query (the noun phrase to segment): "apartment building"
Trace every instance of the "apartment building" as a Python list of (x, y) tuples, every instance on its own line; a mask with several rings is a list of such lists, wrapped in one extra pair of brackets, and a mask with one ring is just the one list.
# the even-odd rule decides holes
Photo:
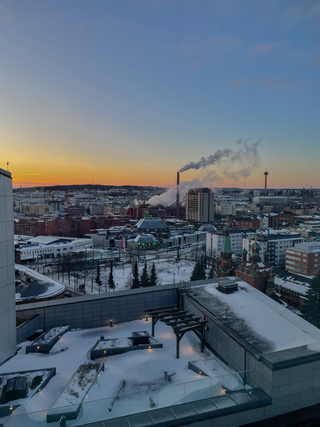
[[(269, 255), (269, 261), (271, 265), (277, 268), (285, 267), (286, 261), (286, 250), (294, 247), (297, 243), (301, 243), (305, 241), (305, 238), (301, 237), (299, 233), (293, 233), (269, 234), (258, 234), (257, 240), (261, 248), (262, 255), (268, 247)], [(243, 248), (247, 250), (251, 257), (251, 247), (255, 240), (246, 237), (243, 241)]]
[(209, 188), (197, 188), (189, 190), (186, 196), (186, 219), (189, 220), (204, 223), (212, 222), (214, 219), (214, 196)]
[(320, 270), (319, 264), (320, 260), (320, 242), (305, 242), (296, 245), (292, 248), (286, 250), (286, 269), (290, 272), (309, 276), (313, 276), (318, 274)]

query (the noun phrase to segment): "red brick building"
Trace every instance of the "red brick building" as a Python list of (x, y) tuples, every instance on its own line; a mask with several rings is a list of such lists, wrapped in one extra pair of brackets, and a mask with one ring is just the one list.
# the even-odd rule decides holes
[(320, 270), (320, 242), (303, 242), (305, 243), (296, 244), (295, 247), (286, 249), (286, 269), (290, 272), (303, 275), (310, 276), (314, 276), (318, 274)]
[(268, 295), (272, 295), (274, 292), (274, 279), (275, 275), (269, 263), (269, 253), (267, 249), (264, 253), (264, 263), (261, 259), (259, 253), (260, 249), (260, 245), (256, 241), (252, 246), (252, 255), (247, 262), (247, 251), (245, 248), (242, 252), (242, 261), (235, 271), (236, 276), (237, 276), (257, 289)]
[(81, 237), (91, 232), (91, 230), (106, 228), (113, 226), (125, 225), (128, 221), (128, 217), (121, 215), (110, 215), (107, 217), (92, 217), (88, 218), (67, 216), (63, 218), (55, 217), (57, 218), (43, 220), (31, 219), (20, 219), (15, 221), (14, 233), (18, 235), (25, 235), (36, 236), (40, 235), (47, 236), (76, 237)]
[(260, 220), (256, 218), (246, 217), (244, 218), (239, 218), (236, 222), (236, 227), (240, 229), (247, 229), (251, 228), (257, 229), (255, 228), (260, 228)]

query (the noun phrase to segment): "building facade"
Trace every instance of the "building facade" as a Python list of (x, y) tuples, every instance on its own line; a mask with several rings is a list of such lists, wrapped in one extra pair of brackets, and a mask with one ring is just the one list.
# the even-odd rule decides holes
[[(269, 259), (270, 265), (274, 267), (279, 268), (285, 267), (286, 255), (286, 251), (288, 248), (292, 248), (298, 243), (302, 243), (305, 239), (301, 237), (299, 233), (284, 233), (282, 234), (268, 234), (258, 235), (257, 240), (261, 248), (261, 253), (265, 252), (268, 248), (269, 255)], [(245, 238), (243, 241), (243, 248), (247, 250), (249, 257), (253, 254), (251, 248), (254, 242), (251, 238)]]
[(186, 196), (186, 219), (202, 223), (213, 222), (214, 218), (214, 196), (209, 188), (197, 188), (195, 189), (190, 189)]
[(0, 168), (0, 343), (0, 364), (12, 355), (16, 350), (16, 324), (15, 301), (15, 280), (14, 251), (13, 209), (12, 183), (11, 174)]
[(306, 242), (297, 244), (294, 248), (286, 249), (286, 269), (290, 272), (309, 276), (313, 276), (318, 274), (320, 270), (319, 264), (320, 260), (320, 242)]
[[(208, 232), (206, 235), (206, 252), (207, 256), (212, 257), (219, 256), (222, 250), (224, 241), (224, 235), (222, 229), (212, 233)], [(241, 256), (243, 245), (243, 238), (254, 239), (255, 234), (254, 231), (247, 231), (245, 232), (241, 230), (235, 229), (230, 229), (229, 234), (231, 246), (231, 252), (236, 255)]]

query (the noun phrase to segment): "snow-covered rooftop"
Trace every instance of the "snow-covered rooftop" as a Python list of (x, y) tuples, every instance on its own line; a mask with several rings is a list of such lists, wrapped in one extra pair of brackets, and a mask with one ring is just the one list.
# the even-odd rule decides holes
[(303, 319), (287, 310), (287, 309), (245, 282), (236, 280), (239, 286), (238, 291), (228, 294), (221, 293), (218, 289), (218, 283), (214, 283), (206, 285), (192, 286), (190, 296), (203, 306), (203, 307), (216, 316), (239, 336), (242, 340), (262, 354), (306, 345), (318, 346), (320, 352), (320, 330)]
[(281, 278), (277, 276), (275, 276), (275, 284), (283, 287), (284, 288), (288, 289), (300, 294), (301, 295), (305, 295), (308, 289), (309, 285), (307, 282), (302, 282), (297, 280), (290, 276), (283, 278)]
[[(149, 349), (134, 351), (101, 359), (105, 364), (105, 370), (101, 371), (97, 380), (86, 394), (80, 414), (76, 421), (68, 421), (68, 425), (80, 425), (150, 410), (150, 396), (155, 404), (155, 409), (176, 404), (208, 397), (213, 394), (224, 395), (224, 387), (237, 390), (244, 387), (240, 376), (229, 368), (208, 350), (200, 354), (200, 340), (191, 332), (186, 333), (180, 343), (180, 358), (176, 360), (176, 338), (171, 328), (159, 321), (155, 328), (155, 338), (163, 344), (163, 348)], [(10, 417), (9, 425), (15, 427), (30, 427), (46, 425), (45, 417), (48, 409), (52, 408), (79, 366), (89, 362), (90, 350), (102, 335), (109, 339), (130, 337), (133, 331), (147, 330), (151, 334), (151, 321), (139, 320), (95, 329), (69, 331), (56, 343), (49, 354), (32, 353), (26, 354), (25, 346), (30, 342), (21, 343), (17, 354), (0, 367), (0, 373), (19, 371), (23, 365), (23, 370), (42, 369), (56, 366), (56, 374), (44, 388), (30, 399), (16, 402), (21, 404)], [(111, 413), (107, 409), (116, 393), (122, 380), (126, 381), (119, 400), (115, 402)], [(187, 368), (189, 361), (196, 363), (210, 376), (205, 377)], [(164, 371), (174, 375), (171, 382), (165, 380)], [(72, 396), (81, 392), (80, 387), (75, 389)], [(65, 403), (59, 401), (60, 405), (68, 405), (67, 395)], [(24, 415), (22, 420), (18, 415)]]
[[(59, 282), (48, 277), (20, 264), (15, 264), (15, 269), (25, 274), (30, 277), (33, 281), (38, 283), (40, 286), (33, 295), (28, 295), (27, 299), (32, 299), (30, 298), (37, 299), (42, 299), (51, 298), (61, 294), (65, 289), (65, 285)], [(16, 293), (16, 302), (23, 302), (27, 298), (20, 294), (22, 293)], [(39, 294), (39, 289), (42, 290)]]

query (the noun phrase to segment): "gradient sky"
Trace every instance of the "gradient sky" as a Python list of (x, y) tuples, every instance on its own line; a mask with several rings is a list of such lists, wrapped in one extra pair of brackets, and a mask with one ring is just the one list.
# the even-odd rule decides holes
[(264, 170), (269, 172), (268, 183), (271, 188), (320, 188), (320, 79), (320, 2), (316, 0), (147, 0), (0, 0), (0, 83), (1, 87), (0, 118), (0, 167), (6, 169), (7, 160), (16, 186), (60, 184), (120, 184), (166, 186), (175, 181), (176, 172), (186, 164), (228, 148), (236, 155), (240, 145), (250, 150), (258, 140), (255, 157), (227, 160), (205, 168), (183, 172), (181, 180), (201, 179), (208, 186), (264, 187)]

